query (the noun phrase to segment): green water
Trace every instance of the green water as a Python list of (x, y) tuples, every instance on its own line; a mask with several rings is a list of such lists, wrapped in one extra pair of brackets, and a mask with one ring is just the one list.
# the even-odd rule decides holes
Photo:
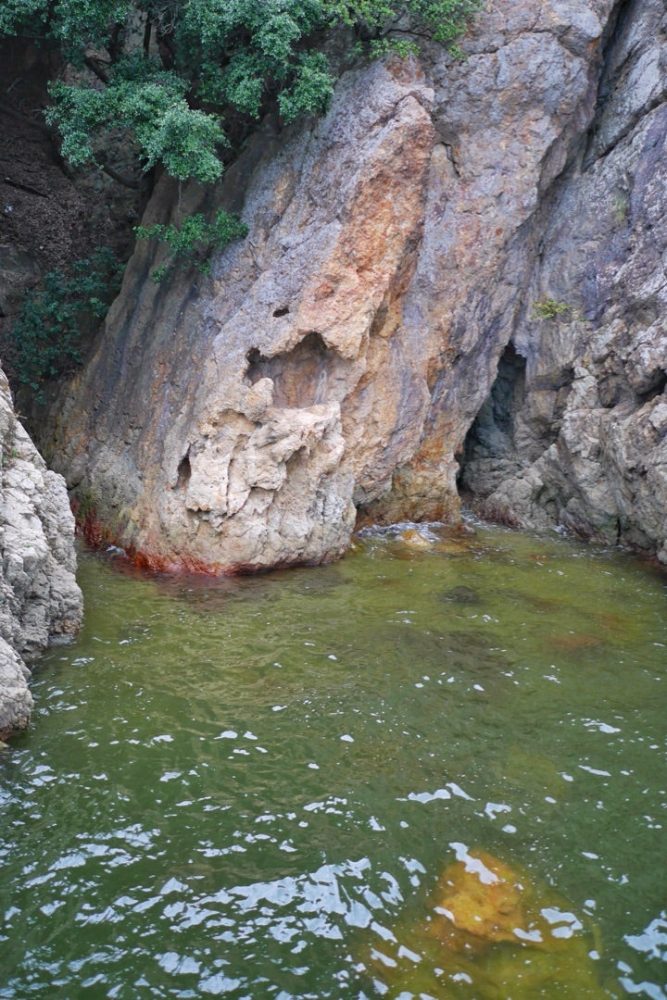
[[(464, 850), (482, 850), (527, 872), (538, 892), (557, 892), (595, 943), (583, 955), (600, 987), (589, 995), (667, 997), (667, 769), (667, 635), (665, 578), (626, 555), (479, 527), (473, 536), (424, 547), (385, 537), (368, 538), (337, 566), (221, 582), (144, 578), (98, 556), (82, 555), (80, 576), (88, 613), (79, 641), (48, 653), (36, 670), (34, 725), (0, 756), (0, 998), (232, 997), (236, 998), (509, 997), (508, 988), (445, 972), (435, 992), (424, 992), (418, 954), (413, 978), (395, 986), (369, 961), (401, 927), (421, 925), (440, 872)], [(516, 997), (567, 995), (561, 983)], [(524, 962), (521, 951), (504, 944), (509, 961)]]

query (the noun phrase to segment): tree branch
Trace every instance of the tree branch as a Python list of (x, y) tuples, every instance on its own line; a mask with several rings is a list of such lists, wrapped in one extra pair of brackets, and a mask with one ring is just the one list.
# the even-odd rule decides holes
[(143, 45), (144, 58), (149, 58), (152, 24), (150, 16), (147, 14), (145, 26), (144, 28)]
[(135, 190), (140, 189), (141, 183), (131, 178), (126, 177), (104, 162), (97, 160), (98, 164), (105, 173), (115, 181), (125, 187)]
[(86, 54), (84, 58), (85, 65), (89, 68), (98, 79), (106, 85), (109, 85), (109, 76), (99, 63), (99, 61)]
[(120, 59), (123, 53), (123, 46), (124, 26), (116, 22), (114, 25), (108, 42), (107, 49), (110, 55), (111, 63), (114, 64)]
[(393, 34), (403, 34), (411, 37), (423, 39), (430, 42), (432, 39), (428, 34), (419, 32), (412, 29), (390, 28), (381, 34), (383, 38)]
[(21, 183), (13, 180), (7, 176), (5, 176), (2, 181), (8, 185), (18, 189), (44, 198), (49, 196), (47, 194), (27, 184)]

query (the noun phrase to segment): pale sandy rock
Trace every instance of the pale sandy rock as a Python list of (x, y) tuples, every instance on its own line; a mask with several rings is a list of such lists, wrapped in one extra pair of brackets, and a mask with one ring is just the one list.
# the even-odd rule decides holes
[[(350, 437), (365, 441), (362, 425), (345, 430), (344, 401), (375, 375), (369, 369), (372, 339), (384, 345), (400, 323), (400, 298), (411, 277), (421, 234), (434, 133), (429, 110), (433, 94), (415, 72), (396, 62), (346, 76), (327, 118), (272, 149), (262, 134), (229, 176), (222, 194), (233, 200), (241, 189), (250, 237), (227, 250), (215, 264), (214, 279), (191, 288), (192, 275), (175, 275), (165, 290), (146, 279), (153, 262), (150, 248), (141, 248), (130, 263), (122, 294), (108, 319), (107, 339), (121, 335), (112, 361), (106, 338), (69, 399), (59, 422), (64, 439), (58, 441), (71, 482), (91, 488), (102, 518), (122, 545), (135, 547), (151, 564), (226, 571), (332, 559), (344, 553), (354, 526), (355, 464), (348, 459)], [(164, 183), (149, 210), (154, 219), (174, 204), (174, 188)], [(386, 418), (379, 414), (373, 449), (386, 446)], [(385, 397), (391, 423), (401, 418), (392, 390)], [(196, 206), (201, 195), (190, 188), (186, 211)], [(84, 396), (92, 402), (85, 413), (79, 408)], [(396, 371), (397, 389), (406, 378)]]
[[(458, 517), (460, 484), (502, 517), (528, 524), (563, 523), (589, 534), (618, 537), (657, 551), (664, 545), (661, 418), (664, 272), (655, 240), (664, 194), (661, 121), (665, 81), (659, 0), (620, 5), (611, 0), (492, 1), (464, 44), (468, 57), (460, 62), (434, 46), (419, 63), (393, 60), (344, 74), (327, 117), (279, 135), (266, 122), (213, 195), (160, 183), (147, 212), (146, 223), (221, 205), (241, 211), (250, 235), (218, 256), (211, 280), (176, 271), (158, 288), (148, 276), (164, 258), (150, 246), (138, 246), (94, 357), (62, 398), (49, 450), (73, 486), (96, 505), (101, 530), (154, 566), (232, 571), (330, 559), (344, 552), (355, 522)], [(555, 321), (536, 321), (534, 305), (550, 298), (569, 306)]]
[(29, 672), (19, 655), (5, 639), (0, 637), (0, 733), (4, 739), (13, 732), (25, 728), (28, 724), (33, 704), (33, 700), (28, 687)]
[(74, 523), (63, 478), (48, 470), (14, 413), (8, 385), (4, 374), (0, 372), (0, 735), (1, 740), (28, 724), (32, 700), (28, 687), (30, 672), (25, 662), (57, 638), (72, 635), (81, 624), (82, 598), (75, 579)]

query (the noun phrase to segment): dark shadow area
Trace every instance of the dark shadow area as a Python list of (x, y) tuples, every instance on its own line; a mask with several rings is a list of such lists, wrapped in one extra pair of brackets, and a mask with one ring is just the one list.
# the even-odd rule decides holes
[(189, 457), (189, 449), (179, 464), (177, 476), (177, 487), (183, 490), (187, 488), (191, 478), (191, 465)]
[(658, 368), (654, 374), (653, 382), (647, 390), (637, 395), (642, 404), (652, 400), (663, 394), (667, 388), (667, 371)]
[(274, 384), (274, 406), (289, 408), (307, 407), (325, 403), (331, 398), (333, 385), (349, 363), (328, 347), (319, 333), (311, 332), (291, 350), (271, 357), (266, 357), (255, 347), (247, 353), (248, 366), (246, 372), (247, 381), (252, 385), (263, 378), (270, 378)]
[(516, 352), (514, 345), (510, 342), (500, 358), (497, 376), (490, 393), (474, 421), (466, 438), (458, 479), (461, 495), (484, 497), (492, 493), (505, 476), (508, 460), (514, 464), (516, 453), (514, 438), (516, 415), (524, 400), (526, 360)]

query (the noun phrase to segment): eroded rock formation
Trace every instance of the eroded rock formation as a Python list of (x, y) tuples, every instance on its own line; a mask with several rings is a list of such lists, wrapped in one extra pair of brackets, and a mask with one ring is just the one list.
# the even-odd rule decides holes
[(586, 534), (630, 541), (667, 556), (664, 367), (664, 230), (658, 233), (664, 185), (664, 8), (661, 1), (567, 0), (498, 0), (485, 11), (466, 43), (464, 62), (434, 48), (418, 64), (391, 60), (344, 75), (327, 118), (279, 136), (267, 125), (256, 135), (213, 195), (160, 182), (144, 221), (164, 221), (221, 205), (241, 212), (251, 232), (215, 260), (212, 280), (174, 271), (158, 286), (148, 276), (161, 259), (149, 245), (138, 246), (94, 357), (62, 398), (50, 451), (73, 485), (96, 505), (101, 530), (155, 566), (232, 570), (331, 559), (345, 550), (356, 520), (457, 518), (459, 506), (458, 480), (490, 509), (525, 524), (562, 521)]
[(6, 377), (0, 372), (0, 646), (0, 740), (27, 726), (32, 704), (28, 683), (30, 672), (26, 662), (56, 638), (73, 634), (81, 624), (82, 598), (75, 580), (74, 522), (62, 476), (48, 470), (14, 412)]

